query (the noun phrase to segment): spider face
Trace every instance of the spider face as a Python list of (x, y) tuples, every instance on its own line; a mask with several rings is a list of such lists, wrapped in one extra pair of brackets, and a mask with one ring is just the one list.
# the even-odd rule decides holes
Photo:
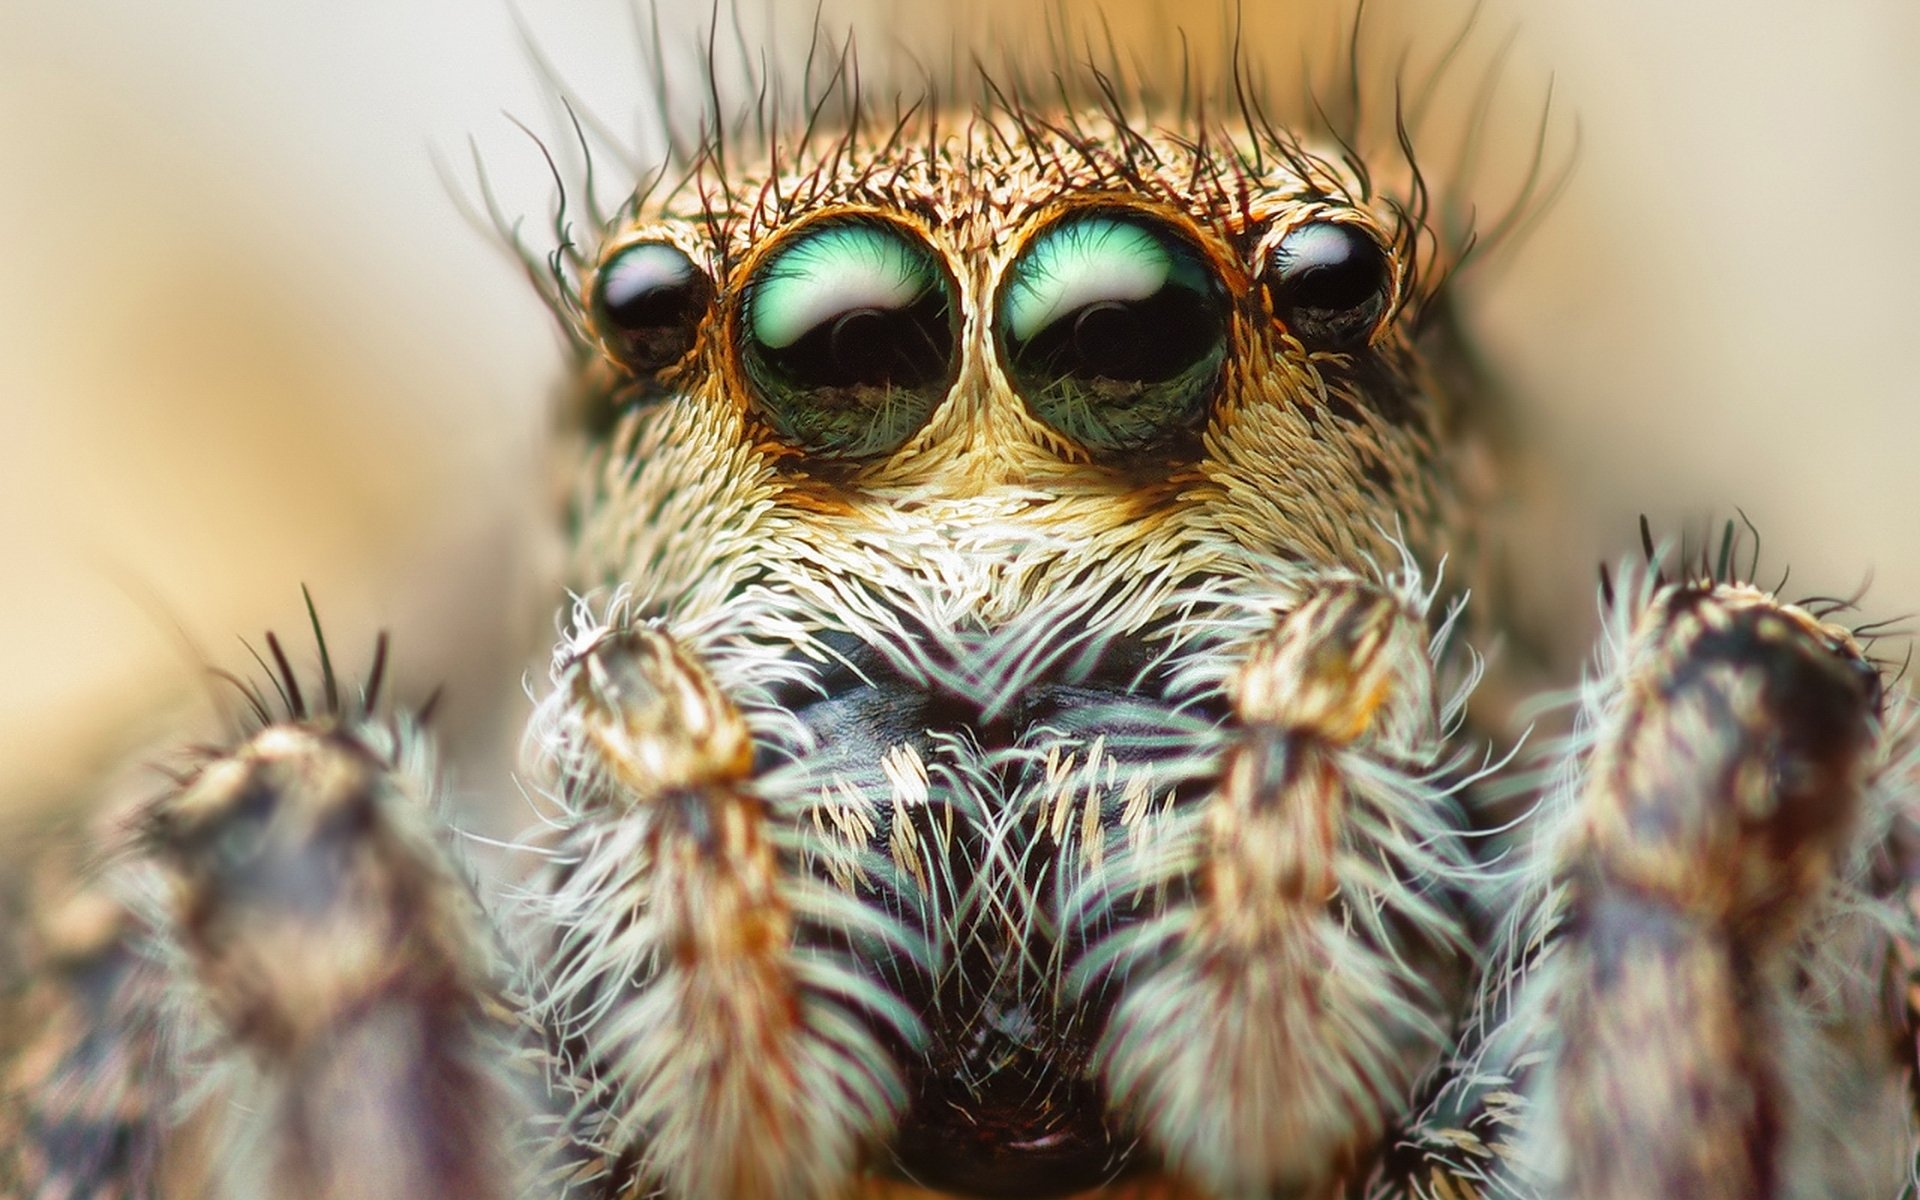
[[(1259, 1182), (1321, 1183), (1369, 1156), (1393, 1106), (1441, 1050), (1463, 978), (1462, 927), (1447, 876), (1463, 867), (1454, 802), (1430, 780), (1440, 722), (1416, 562), (1445, 553), (1454, 517), (1440, 430), (1447, 410), (1412, 350), (1417, 231), (1404, 209), (1295, 143), (1210, 145), (1188, 133), (1121, 126), (1021, 129), (1018, 116), (982, 110), (951, 133), (929, 124), (806, 146), (779, 176), (682, 190), (613, 228), (582, 290), (591, 338), (623, 372), (615, 423), (576, 498), (573, 590), (618, 600), (585, 616), (560, 657), (546, 740), (571, 808), (611, 805), (697, 840), (711, 786), (766, 822), (773, 847), (754, 863), (809, 968), (830, 972), (834, 1019), (858, 1031), (859, 1063), (830, 1062), (807, 1094), (862, 1093), (859, 1124), (882, 1122), (881, 1170), (970, 1195), (1080, 1191), (1169, 1157), (1210, 1158), (1234, 1100), (1185, 1097), (1203, 1064), (1173, 1058), (1166, 1014), (1214, 998), (1225, 1018), (1265, 1025), (1196, 1049), (1223, 1072), (1252, 1050), (1249, 1085), (1299, 1144), (1259, 1159)], [(553, 1007), (620, 1107), (668, 1103), (615, 1064), (648, 1039), (606, 994), (633, 985), (631, 964), (578, 956), (558, 972)], [(1349, 828), (1340, 757), (1358, 743), (1399, 746), (1396, 784), (1356, 806), (1388, 832)], [(1321, 953), (1356, 963), (1354, 1011), (1331, 1021), (1307, 1011)], [(698, 765), (607, 777), (607, 766), (709, 739)], [(1303, 966), (1276, 994), (1243, 960), (1269, 952)], [(1326, 696), (1270, 695), (1275, 674), (1321, 679)], [(1179, 1129), (1148, 1134), (1138, 1112), (1192, 1107)], [(581, 908), (612, 898), (562, 871)], [(1309, 845), (1259, 847), (1296, 826)], [(1362, 881), (1379, 868), (1420, 882)]]
[[(910, 151), (849, 141), (808, 148), (780, 179), (729, 179), (727, 195), (700, 199), (691, 186), (613, 231), (585, 287), (589, 334), (625, 374), (613, 397), (628, 417), (601, 453), (633, 477), (590, 481), (575, 502), (581, 532), (572, 581), (583, 587), (629, 586), (638, 609), (694, 616), (735, 608), (749, 578), (754, 601), (786, 604), (813, 629), (840, 635), (909, 676), (958, 670), (986, 713), (1001, 709), (1021, 681), (980, 676), (979, 651), (936, 644), (986, 633), (1042, 643), (1058, 640), (1067, 614), (1136, 649), (1197, 581), (1265, 580), (1275, 559), (1352, 566), (1393, 560), (1400, 545), (1443, 553), (1453, 512), (1440, 434), (1446, 410), (1410, 349), (1414, 230), (1398, 207), (1304, 150), (1262, 167), (1158, 133), (1121, 158), (1092, 132), (1019, 145), (1007, 120), (978, 116), (972, 128)], [(704, 541), (656, 518), (665, 496), (718, 536)]]

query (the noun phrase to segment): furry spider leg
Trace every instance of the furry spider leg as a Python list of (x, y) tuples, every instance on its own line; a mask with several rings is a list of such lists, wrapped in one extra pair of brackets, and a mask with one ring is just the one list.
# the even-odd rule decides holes
[(1899, 1004), (1918, 932), (1898, 874), (1920, 787), (1915, 704), (1864, 652), (1854, 633), (1720, 570), (1671, 582), (1655, 566), (1621, 570), (1603, 597), (1604, 640), (1578, 700), (1577, 725), (1532, 779), (1539, 796), (1528, 839), (1496, 909), (1503, 918), (1459, 1068), (1413, 1138), (1454, 1176), (1419, 1186), (1414, 1195), (1613, 1200), (1656, 1195), (1748, 1200), (1905, 1196), (1912, 1189), (1915, 1137), (1911, 1015)]
[(425, 734), (411, 717), (372, 713), (383, 654), (360, 704), (342, 705), (330, 664), (324, 667), (324, 704), (310, 708), (274, 639), (284, 714), (276, 718), (258, 690), (246, 689), (254, 717), (229, 746), (202, 748), (163, 796), (141, 807), (119, 833), (122, 848), (91, 890), (57, 908), (42, 937), (49, 969), (20, 1012), (44, 1021), (13, 1066), (0, 1134), (0, 1177), (13, 1194), (42, 1200), (165, 1195), (508, 1199), (522, 1193), (519, 1145), (532, 1135), (536, 1072), (517, 1005), (503, 986), (500, 951), (443, 839), (437, 767)]

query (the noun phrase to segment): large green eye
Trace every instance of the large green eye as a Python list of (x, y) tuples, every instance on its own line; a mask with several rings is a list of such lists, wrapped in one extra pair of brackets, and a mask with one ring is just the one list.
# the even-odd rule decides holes
[(1013, 265), (999, 301), (996, 327), (1010, 376), (1036, 417), (1094, 450), (1127, 452), (1164, 444), (1204, 423), (1227, 349), (1229, 312), (1226, 288), (1196, 247), (1174, 229), (1144, 215), (1095, 212), (1063, 219), (1037, 235)]
[(844, 220), (805, 229), (771, 255), (746, 283), (739, 327), (742, 360), (763, 416), (783, 438), (811, 452), (857, 458), (891, 453), (923, 426), (954, 381), (957, 337), (952, 283), (930, 248), (898, 227), (874, 221)]

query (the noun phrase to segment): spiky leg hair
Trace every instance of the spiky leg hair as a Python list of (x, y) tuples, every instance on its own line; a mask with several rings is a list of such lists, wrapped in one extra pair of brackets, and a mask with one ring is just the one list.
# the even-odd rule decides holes
[[(1671, 583), (1651, 568), (1624, 572), (1609, 594), (1600, 660), (1581, 693), (1577, 727), (1544, 773), (1531, 846), (1525, 847), (1481, 1007), (1484, 1041), (1453, 1090), (1450, 1116), (1477, 1132), (1454, 1134), (1452, 1152), (1471, 1146), (1470, 1186), (1488, 1196), (1612, 1200), (1661, 1195), (1740, 1200), (1901, 1195), (1915, 1129), (1907, 1089), (1913, 1067), (1888, 1049), (1910, 1035), (1897, 1015), (1898, 950), (1914, 944), (1914, 919), (1886, 875), (1913, 815), (1920, 765), (1911, 698), (1884, 684), (1851, 631), (1724, 574)], [(1438, 1146), (1443, 1119), (1426, 1131)]]
[[(916, 1036), (917, 1022), (899, 1001), (859, 971), (850, 947), (890, 937), (886, 919), (808, 873), (807, 824), (757, 791), (747, 722), (706, 668), (662, 626), (629, 617), (619, 605), (598, 620), (583, 605), (574, 631), (557, 652), (554, 689), (534, 723), (536, 748), (558, 807), (547, 852), (554, 863), (535, 887), (527, 911), (544, 974), (540, 1004), (577, 1097), (572, 1134), (586, 1152), (578, 1177), (609, 1180), (636, 1197), (657, 1188), (687, 1200), (842, 1196), (906, 1105), (905, 1086), (892, 1049)], [(845, 871), (871, 877), (882, 865), (852, 860)]]
[(1310, 581), (1293, 607), (1258, 619), (1238, 650), (1213, 646), (1194, 656), (1193, 674), (1220, 673), (1232, 716), (1218, 734), (1209, 794), (1124, 851), (1074, 915), (1085, 922), (1129, 894), (1156, 893), (1171, 897), (1159, 915), (1097, 943), (1077, 971), (1083, 988), (1113, 977), (1126, 983), (1097, 1050), (1099, 1069), (1114, 1101), (1177, 1174), (1213, 1196), (1334, 1195), (1366, 1168), (1372, 1149), (1452, 1038), (1452, 1016), (1466, 987), (1467, 958), (1460, 906), (1470, 867), (1457, 791), (1467, 775), (1446, 755), (1444, 738), (1464, 696), (1442, 698), (1435, 671), (1449, 622), (1431, 639), (1425, 611), (1432, 598), (1412, 575), (1384, 584), (1341, 573)]
[(125, 827), (122, 847), (93, 889), (64, 908), (46, 943), (49, 971), (30, 1007), (47, 1018), (15, 1068), (8, 1193), (30, 1197), (297, 1196), (320, 1200), (427, 1198), (505, 1200), (520, 1193), (515, 1140), (531, 1125), (516, 1020), (500, 995), (499, 962), (471, 892), (437, 824), (438, 776), (424, 734), (411, 718), (374, 712), (385, 645), (361, 697), (349, 701), (325, 662), (322, 694), (311, 706), (274, 639), (279, 706), (247, 687), (253, 715), (229, 745), (201, 749), (164, 795), (140, 807)]

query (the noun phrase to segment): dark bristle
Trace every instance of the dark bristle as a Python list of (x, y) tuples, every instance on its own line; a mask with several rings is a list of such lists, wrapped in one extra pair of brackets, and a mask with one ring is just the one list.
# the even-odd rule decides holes
[(266, 643), (277, 668), (287, 702), (289, 716), (295, 719), (303, 720), (310, 716), (296, 676), (277, 636), (269, 630), (265, 636)]
[(1642, 550), (1646, 563), (1650, 566), (1656, 568), (1656, 577), (1663, 585), (1666, 581), (1664, 569), (1660, 567), (1659, 560), (1660, 556), (1652, 534), (1649, 518), (1643, 513), (1639, 518), (1639, 530)]
[[(1233, 95), (1240, 119), (1249, 131), (1257, 131), (1255, 117), (1256, 107), (1250, 100), (1244, 40), (1244, 8), (1236, 7), (1230, 55)], [(1263, 138), (1255, 136), (1248, 139), (1253, 156), (1252, 169), (1255, 174), (1264, 174)]]
[(320, 660), (323, 687), (326, 701), (325, 712), (330, 715), (340, 713), (338, 680), (324, 634), (310, 590), (303, 584), (301, 588)]
[(1902, 627), (1915, 618), (1915, 613), (1905, 613), (1900, 615), (1858, 625), (1851, 630), (1856, 638), (1873, 639), (1889, 636), (1903, 636), (1911, 631)]
[(561, 260), (578, 257), (574, 250), (568, 218), (570, 199), (564, 175), (551, 150), (538, 134), (511, 114), (505, 114), (507, 120), (532, 141), (545, 164), (555, 190), (555, 200), (551, 217), (551, 232), (556, 247), (549, 254), (550, 269), (558, 270)]
[(418, 710), (416, 717), (418, 724), (423, 727), (430, 725), (438, 709), (444, 694), (444, 685), (435, 688)]
[(1484, 135), (1500, 82), (1505, 77), (1508, 61), (1515, 44), (1517, 32), (1510, 29), (1492, 54), (1470, 102), (1460, 141), (1451, 159), (1456, 170), (1465, 177), (1471, 177), (1479, 171), (1485, 144)]
[(213, 677), (228, 684), (242, 696), (255, 720), (262, 726), (272, 723), (271, 710), (255, 685), (228, 671), (218, 668), (212, 668)]
[(262, 729), (287, 721), (326, 721), (349, 725), (375, 718), (387, 696), (392, 647), (390, 634), (383, 630), (376, 634), (369, 664), (355, 700), (350, 693), (354, 680), (351, 674), (342, 676), (309, 588), (301, 589), (318, 656), (317, 670), (320, 692), (311, 703), (281, 638), (270, 630), (265, 637), (265, 655), (243, 638), (242, 643), (260, 671), (250, 680), (220, 668), (209, 668), (212, 677), (238, 693), (247, 709), (241, 720), (228, 722), (235, 738), (243, 739)]
[(288, 692), (280, 676), (252, 644), (242, 639), (242, 643), (278, 696), (281, 706), (281, 710), (289, 715), (293, 715), (295, 706), (293, 698)]
[[(1437, 97), (1441, 86), (1455, 64), (1459, 61), (1472, 33), (1478, 25), (1483, 0), (1475, 0), (1467, 15), (1415, 90), (1413, 102), (1407, 109), (1409, 134), (1416, 134)], [(1396, 99), (1404, 89), (1396, 82)], [(1396, 73), (1396, 80), (1402, 78), (1402, 72)], [(1406, 61), (1403, 56), (1402, 70)]]
[(389, 634), (383, 630), (377, 634), (372, 661), (363, 690), (363, 712), (370, 715), (378, 706), (389, 654)]
[(1751, 582), (1757, 580), (1761, 546), (1760, 531), (1743, 510), (1735, 509), (1751, 541), (1752, 551), (1749, 563), (1744, 575), (1745, 579)]
[[(709, 19), (705, 49), (705, 80), (707, 88), (708, 119), (711, 123), (711, 135), (705, 139), (704, 156), (712, 162), (724, 188), (730, 177), (727, 164), (724, 130), (723, 105), (717, 67), (717, 48), (719, 32), (717, 12)], [(724, 193), (731, 201), (731, 191)]]
[[(575, 136), (575, 143), (580, 155), (582, 179), (581, 193), (588, 212), (588, 218), (596, 228), (605, 226), (608, 216), (600, 209), (595, 179), (595, 162), (592, 148), (578, 113), (570, 96), (563, 95), (560, 101)], [(584, 264), (584, 259), (574, 250), (573, 255), (577, 263)]]
[(1844, 595), (1815, 594), (1798, 599), (1796, 604), (1823, 619), (1844, 612), (1858, 612), (1872, 585), (1872, 574), (1870, 570), (1867, 575), (1851, 593)]
[(1357, 140), (1364, 125), (1362, 70), (1362, 43), (1365, 30), (1366, 0), (1357, 0), (1347, 43), (1347, 135), (1342, 141), (1352, 142)]

